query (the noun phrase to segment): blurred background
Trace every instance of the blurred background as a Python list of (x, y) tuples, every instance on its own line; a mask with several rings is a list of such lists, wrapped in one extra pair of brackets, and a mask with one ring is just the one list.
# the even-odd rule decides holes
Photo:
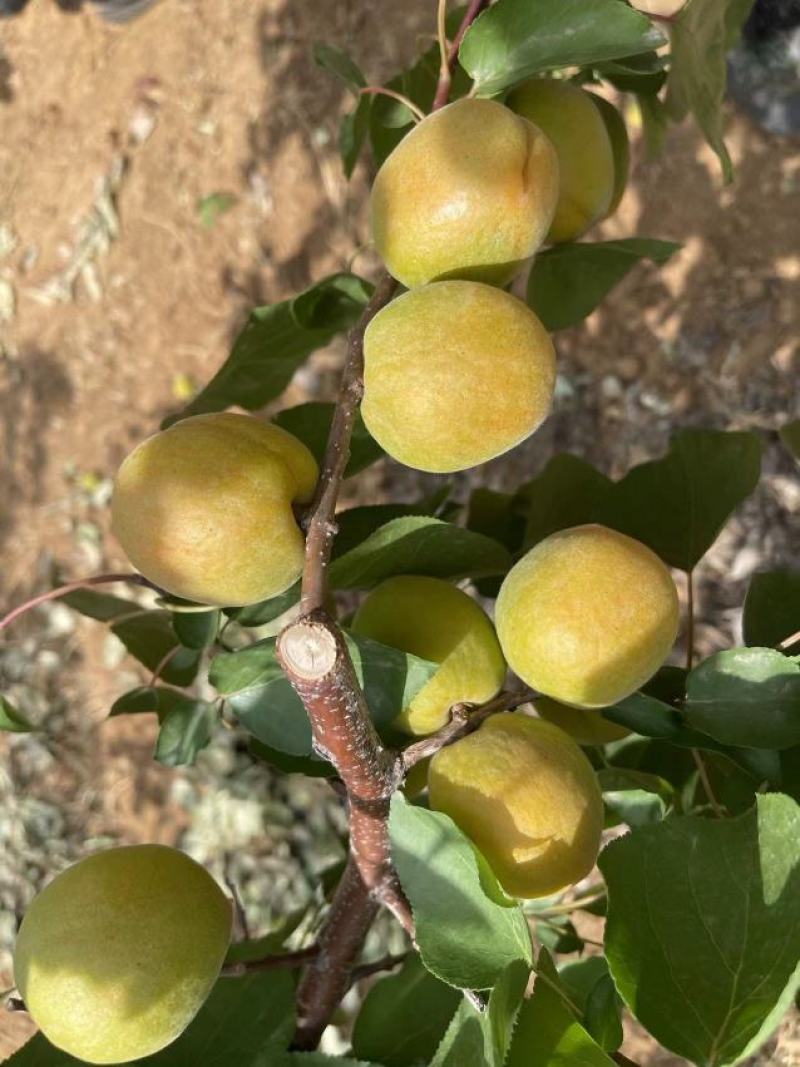
[[(111, 478), (123, 456), (216, 370), (251, 307), (287, 297), (329, 272), (353, 265), (367, 275), (377, 265), (366, 244), (367, 164), (346, 184), (336, 148), (338, 120), (351, 101), (311, 60), (312, 42), (320, 39), (347, 49), (377, 85), (434, 39), (434, 0), (379, 4), (363, 0), (163, 0), (136, 21), (116, 27), (80, 1), (32, 0), (16, 18), (0, 19), (0, 600), (7, 607), (61, 579), (126, 567), (106, 528)], [(456, 479), (454, 493), (462, 498), (470, 482), (508, 489), (536, 473), (554, 450), (572, 450), (614, 475), (663, 451), (675, 426), (761, 430), (767, 445), (761, 486), (727, 528), (698, 571), (699, 639), (704, 653), (738, 640), (742, 597), (752, 572), (796, 560), (800, 547), (800, 481), (774, 430), (797, 414), (800, 152), (785, 99), (800, 54), (796, 35), (779, 64), (754, 58), (753, 46), (734, 57), (736, 101), (728, 106), (727, 139), (737, 170), (736, 183), (723, 190), (717, 161), (691, 124), (671, 130), (661, 159), (645, 161), (635, 108), (625, 110), (634, 142), (634, 177), (617, 215), (592, 235), (664, 237), (685, 245), (664, 269), (641, 264), (584, 325), (556, 336), (560, 365), (555, 412), (541, 431), (514, 453)], [(16, 625), (0, 648), (1, 690), (43, 730), (33, 735), (0, 735), (0, 991), (11, 985), (10, 950), (19, 917), (41, 881), (97, 845), (141, 841), (177, 843), (236, 885), (255, 932), (314, 897), (320, 872), (341, 857), (345, 823), (338, 801), (323, 783), (277, 776), (245, 757), (235, 733), (222, 731), (193, 768), (172, 771), (151, 761), (154, 727), (147, 716), (105, 720), (112, 701), (144, 677), (105, 628), (52, 603)], [(434, 482), (384, 461), (347, 488), (346, 502), (410, 498)], [(338, 342), (298, 372), (282, 403), (333, 397), (343, 346)], [(793, 1018), (756, 1062), (766, 1067), (800, 1065), (800, 1028)], [(31, 1032), (24, 1015), (0, 1014), (0, 1060)], [(644, 1065), (681, 1064), (633, 1034), (625, 1051)]]

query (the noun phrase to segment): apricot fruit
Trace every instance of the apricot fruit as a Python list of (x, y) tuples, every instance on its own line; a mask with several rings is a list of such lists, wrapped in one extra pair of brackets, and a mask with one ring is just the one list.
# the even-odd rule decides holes
[(430, 472), (452, 472), (475, 466), (504, 453), (529, 436), (549, 413), (555, 381), (555, 355), (551, 339), (535, 314), (517, 297), (486, 284), (464, 281), (444, 281), (404, 293), (379, 312), (368, 325), (364, 339), (365, 372), (362, 416), (371, 434), (391, 457), (411, 467)]
[(504, 580), (496, 603), (496, 624), (501, 646), (512, 670), (531, 687), (563, 703), (586, 708), (606, 707), (631, 694), (652, 676), (668, 656), (678, 631), (679, 609), (676, 587), (667, 567), (649, 548), (628, 536), (599, 525), (584, 525), (555, 533), (537, 544), (513, 567)]
[(615, 169), (611, 140), (604, 120), (592, 97), (582, 89), (570, 82), (549, 78), (533, 78), (511, 93), (507, 102), (513, 110), (537, 125), (552, 142), (558, 157), (560, 178), (558, 199), (552, 224), (547, 238), (552, 244), (575, 240), (608, 213), (615, 190)]
[(185, 854), (158, 844), (115, 848), (90, 856), (61, 873), (40, 892), (28, 909), (18, 934), (14, 957), (15, 982), (33, 1019), (53, 1045), (75, 1057), (96, 1065), (124, 1063), (155, 1053), (176, 1039), (194, 1018), (216, 982), (231, 938), (232, 910), (228, 899), (208, 873)]
[(534, 703), (535, 710), (541, 718), (561, 728), (580, 745), (602, 745), (622, 739), (631, 733), (628, 729), (604, 718), (599, 708), (580, 708), (564, 704), (547, 697), (537, 697)]
[(448, 721), (449, 709), (458, 702), (482, 703), (495, 695), (504, 682), (506, 667), (492, 623), (479, 605), (465, 593), (444, 580), (419, 576), (396, 576), (385, 581), (370, 592), (355, 615), (352, 626), (353, 632), (440, 665), (438, 669), (395, 720), (397, 726), (405, 732), (420, 735), (434, 732)]
[(478, 731), (440, 750), (432, 759), (429, 774), (430, 807), (448, 814), (484, 855), (505, 891), (514, 897), (531, 898), (549, 895), (585, 877), (594, 865), (598, 853), (603, 822), (602, 796), (593, 768), (577, 744), (566, 733), (553, 724), (518, 713), (491, 716)]
[(514, 277), (542, 243), (550, 227), (558, 193), (558, 164), (553, 146), (537, 128), (501, 104), (490, 100), (462, 99), (434, 112), (409, 133), (386, 159), (375, 178), (371, 200), (372, 230), (375, 245), (391, 274), (409, 289), (442, 278), (464, 278), (503, 285)]
[(291, 505), (310, 501), (319, 474), (316, 462), (304, 444), (279, 426), (263, 423), (251, 416), (231, 413), (215, 413), (188, 418), (142, 442), (123, 462), (116, 479), (112, 503), (112, 529), (132, 564), (148, 579), (167, 592), (189, 600), (224, 607), (256, 603), (285, 591), (299, 576), (303, 565), (304, 539)]

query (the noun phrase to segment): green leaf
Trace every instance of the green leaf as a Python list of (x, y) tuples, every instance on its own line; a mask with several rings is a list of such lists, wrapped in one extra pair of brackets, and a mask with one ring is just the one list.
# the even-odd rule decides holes
[(598, 980), (586, 999), (583, 1016), (583, 1024), (586, 1030), (602, 1049), (608, 1052), (615, 1052), (621, 1044), (624, 1036), (621, 1018), (622, 1003), (610, 974), (607, 974)]
[(347, 1057), (331, 1056), (318, 1052), (305, 1053), (301, 1052), (288, 1053), (277, 1062), (265, 1061), (258, 1067), (382, 1067), (379, 1065)]
[(713, 543), (731, 513), (755, 488), (759, 480), (762, 447), (759, 438), (753, 433), (704, 430), (683, 430), (673, 437), (667, 454), (663, 458), (636, 466), (604, 496), (597, 509), (596, 520), (640, 540), (651, 547), (668, 565), (690, 572)]
[(410, 901), (415, 919), (417, 940), (423, 963), (439, 979), (460, 988), (483, 989), (491, 987), (510, 963), (519, 960), (531, 963), (531, 943), (526, 921), (519, 907), (496, 902), (506, 899), (479, 853), (446, 815), (409, 805), (399, 793), (392, 798), (390, 821), (392, 853), (403, 888)]
[(636, 98), (641, 117), (646, 161), (653, 161), (661, 155), (669, 123), (669, 118), (667, 110), (662, 100), (658, 96), (648, 93), (639, 93)]
[(120, 619), (112, 625), (111, 630), (122, 642), (129, 653), (151, 671), (156, 671), (170, 653), (174, 653), (167, 664), (161, 668), (160, 677), (169, 684), (185, 686), (193, 681), (198, 671), (201, 655), (200, 651), (181, 647), (174, 633), (170, 612), (161, 610), (141, 612), (134, 616)]
[(110, 717), (126, 714), (158, 713), (159, 689), (149, 686), (138, 686), (119, 697), (113, 704), (109, 713)]
[(571, 243), (558, 245), (539, 253), (535, 258), (528, 282), (527, 301), (549, 331), (560, 330), (574, 325), (586, 318), (606, 296), (641, 260), (647, 259), (661, 266), (683, 246), (674, 242), (635, 237), (611, 241)]
[[(235, 652), (219, 654), (213, 661), (209, 675), (210, 682), (223, 695), (238, 718), (257, 739), (271, 748), (299, 757), (309, 756), (312, 751), (311, 727), (302, 703), (283, 674), (275, 652), (276, 638), (270, 638)], [(438, 665), (359, 636), (345, 635), (358, 679), (364, 690), (373, 720), (379, 728), (386, 728), (436, 672)]]
[(81, 589), (68, 594), (61, 598), (61, 602), (83, 615), (102, 622), (109, 622), (124, 616), (141, 612), (143, 608), (140, 604), (132, 600), (121, 598), (110, 594), (97, 592), (91, 589)]
[(530, 548), (552, 533), (591, 521), (600, 501), (612, 485), (612, 481), (586, 461), (564, 452), (553, 457), (537, 477), (521, 488), (520, 494), (527, 502), (527, 522), (524, 539), (524, 547)]
[(689, 675), (685, 711), (689, 724), (724, 744), (746, 747), (782, 749), (800, 744), (800, 661), (768, 648), (740, 648), (717, 653), (699, 664)]
[(754, 0), (688, 0), (670, 23), (671, 52), (670, 59), (670, 72), (667, 84), (667, 106), (674, 118), (681, 119), (689, 112), (693, 113), (709, 144), (719, 157), (726, 183), (733, 179), (733, 167), (723, 139), (723, 105), (727, 79), (726, 57), (751, 9)]
[(800, 571), (785, 569), (753, 575), (744, 603), (743, 632), (745, 644), (752, 646), (776, 646), (800, 631)]
[(295, 605), (300, 600), (300, 582), (298, 582), (283, 593), (259, 603), (238, 608), (225, 609), (225, 614), (240, 625), (247, 627), (257, 627), (273, 621), (278, 618)]
[(607, 811), (615, 817), (609, 825), (614, 825), (619, 822), (625, 822), (632, 828), (660, 821), (665, 816), (673, 791), (669, 783), (657, 776), (633, 770), (606, 768), (597, 773)]
[(203, 650), (214, 644), (219, 630), (221, 614), (217, 609), (207, 611), (173, 611), (172, 616), (172, 625), (179, 642), (188, 649)]
[(219, 217), (226, 213), (236, 204), (237, 200), (235, 195), (223, 192), (217, 192), (201, 198), (196, 205), (202, 225), (210, 230), (215, 224)]
[(778, 788), (781, 784), (780, 762), (775, 753), (757, 748), (744, 748), (722, 744), (705, 733), (690, 728), (677, 710), (647, 693), (641, 692), (633, 694), (611, 707), (602, 709), (604, 717), (643, 736), (665, 741), (682, 748), (696, 748), (719, 753), (735, 763), (760, 781), (766, 781)]
[(659, 92), (666, 80), (666, 57), (660, 55), (656, 52), (648, 52), (599, 64), (595, 67), (596, 73), (621, 91), (645, 94), (651, 96)]
[(788, 796), (759, 796), (756, 807), (736, 819), (675, 818), (638, 830), (605, 848), (599, 862), (610, 892), (605, 944), (610, 967), (618, 989), (631, 1011), (662, 1045), (693, 1062), (708, 1067), (737, 1063), (753, 1053), (774, 1029), (798, 987), (800, 948), (800, 809)]
[[(201, 1064), (205, 1067), (266, 1067), (280, 1060), (280, 1053), (288, 1046), (294, 1027), (294, 984), (288, 972), (274, 971), (251, 974), (237, 978), (221, 978), (194, 1020), (178, 1039), (156, 1055), (133, 1061), (146, 1067), (185, 1067)], [(21, 1050), (4, 1062), (4, 1067), (85, 1067), (84, 1063), (54, 1048), (41, 1034), (37, 1034)], [(262, 1057), (272, 1048), (276, 1056), (267, 1060)]]
[(795, 458), (800, 460), (800, 419), (796, 419), (783, 427), (779, 432), (782, 442)]
[(369, 990), (356, 1020), (352, 1041), (354, 1054), (359, 1057), (378, 1061), (388, 1067), (411, 1067), (430, 1062), (462, 998), (458, 991), (435, 978), (423, 965), (417, 954), (413, 953), (406, 960), (398, 973), (382, 979)]
[(617, 0), (561, 0), (557, 3), (532, 3), (528, 0), (500, 0), (477, 19), (465, 36), (459, 54), (460, 62), (475, 81), (478, 95), (487, 96), (495, 95), (536, 74), (568, 66), (587, 66), (652, 50), (665, 44), (664, 36), (650, 23), (648, 18)]
[(574, 1007), (559, 978), (549, 954), (543, 949), (539, 954), (536, 970), (536, 979), (533, 996), (524, 1002), (520, 1011), (506, 1067), (614, 1067), (613, 1062), (576, 1018)]
[(370, 588), (391, 575), (410, 573), (451, 579), (501, 574), (508, 570), (511, 562), (509, 554), (503, 546), (487, 537), (431, 517), (409, 516), (388, 522), (359, 545), (333, 561), (329, 571), (331, 586), (337, 589)]
[(167, 424), (191, 415), (222, 410), (235, 404), (251, 411), (262, 407), (283, 392), (297, 369), (313, 351), (328, 344), (335, 335), (354, 324), (369, 299), (372, 287), (355, 275), (342, 273), (330, 276), (294, 298), (253, 310), (245, 327), (239, 335), (227, 360), (209, 383), (180, 414), (167, 420)]
[(267, 933), (258, 937), (231, 943), (225, 959), (225, 966), (232, 965), (244, 962), (249, 962), (279, 953), (285, 946), (291, 935), (309, 914), (309, 909), (304, 906), (294, 910), (280, 920), (276, 926)]
[[(296, 436), (307, 446), (321, 466), (324, 455), (335, 408), (335, 404), (316, 402), (309, 402), (282, 411), (273, 419), (274, 423)], [(356, 418), (351, 443), (351, 454), (345, 473), (345, 477), (357, 473), (383, 457), (384, 453), (368, 432), (359, 414)]]
[(195, 699), (168, 689), (159, 690), (158, 709), (160, 725), (154, 756), (158, 762), (171, 767), (193, 764), (199, 752), (208, 745), (217, 718), (214, 706), (205, 701)]
[(530, 965), (518, 960), (509, 964), (492, 990), (486, 1010), (480, 1011), (466, 999), (463, 999), (429, 1067), (503, 1067), (506, 1058), (516, 1019), (530, 974)]
[(364, 75), (356, 63), (343, 50), (323, 42), (315, 42), (313, 46), (313, 54), (316, 64), (334, 75), (358, 97), (358, 90), (367, 84)]
[(34, 732), (36, 729), (16, 708), (11, 702), (4, 697), (0, 696), (0, 732), (23, 733)]

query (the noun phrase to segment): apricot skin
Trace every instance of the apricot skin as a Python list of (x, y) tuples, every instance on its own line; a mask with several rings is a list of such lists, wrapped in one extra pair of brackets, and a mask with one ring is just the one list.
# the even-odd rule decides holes
[(516, 89), (509, 97), (508, 104), (513, 110), (537, 125), (552, 142), (558, 155), (560, 178), (558, 202), (547, 240), (552, 243), (560, 243), (577, 239), (608, 213), (614, 194), (615, 171), (611, 141), (604, 121), (591, 96), (579, 87), (568, 82), (549, 78), (535, 78)]
[(14, 952), (15, 982), (34, 1021), (55, 1046), (88, 1063), (117, 1064), (149, 1056), (175, 1040), (196, 1015), (218, 977), (230, 940), (232, 912), (228, 899), (206, 871), (183, 853), (156, 844), (111, 849), (84, 859), (59, 875), (36, 897), (25, 915)]
[(255, 603), (285, 591), (299, 577), (303, 564), (304, 540), (292, 510), (292, 503), (310, 501), (318, 475), (317, 463), (305, 445), (284, 430), (245, 415), (221, 412), (186, 419), (144, 441), (124, 461), (117, 475), (112, 503), (112, 529), (132, 564), (148, 579), (167, 592), (189, 600), (225, 607)]
[(430, 807), (448, 814), (484, 855), (507, 894), (530, 899), (552, 894), (585, 877), (595, 864), (603, 822), (602, 796), (593, 769), (576, 743), (557, 726), (519, 713), (492, 716), (478, 731), (441, 750), (432, 759), (429, 774)]
[(558, 163), (550, 142), (535, 127), (497, 102), (465, 98), (437, 111), (407, 135), (382, 165), (374, 182), (371, 201), (372, 229), (375, 245), (391, 274), (409, 289), (441, 278), (466, 278), (501, 285), (511, 280), (540, 246), (550, 226), (558, 192)]
[(437, 282), (403, 294), (378, 313), (367, 328), (364, 340), (365, 369), (362, 414), (368, 429), (390, 456), (408, 466), (430, 472), (450, 472), (469, 468), (502, 454), (529, 436), (549, 413), (555, 380), (555, 355), (551, 339), (534, 313), (515, 296), (481, 283), (461, 281)]
[(450, 707), (459, 702), (482, 703), (495, 695), (503, 685), (506, 668), (493, 626), (481, 607), (465, 593), (446, 581), (430, 577), (398, 576), (385, 581), (370, 593), (356, 614), (352, 628), (355, 633), (441, 665), (439, 669), (394, 722), (404, 732), (421, 735), (428, 734), (440, 728), (448, 721)]
[(603, 745), (629, 736), (629, 730), (603, 717), (599, 708), (579, 708), (561, 703), (548, 697), (537, 697), (534, 703), (535, 710), (541, 718), (561, 728), (580, 745), (585, 746)]
[(584, 525), (553, 534), (531, 549), (512, 569), (503, 582), (496, 604), (496, 623), (501, 645), (511, 668), (531, 687), (560, 702), (582, 708), (608, 707), (636, 690), (663, 664), (675, 640), (679, 617), (678, 594), (668, 569), (650, 549), (630, 537), (598, 525)]

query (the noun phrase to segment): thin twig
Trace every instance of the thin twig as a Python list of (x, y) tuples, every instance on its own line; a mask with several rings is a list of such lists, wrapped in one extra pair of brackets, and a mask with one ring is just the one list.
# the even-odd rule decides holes
[(704, 760), (698, 749), (692, 748), (691, 753), (697, 769), (699, 777), (708, 800), (717, 818), (721, 819), (725, 817), (725, 812), (716, 797), (708, 775), (708, 771)]
[(284, 953), (270, 955), (259, 959), (239, 961), (235, 963), (224, 966), (220, 974), (226, 977), (234, 977), (249, 973), (269, 971), (279, 969), (293, 969), (298, 968), (316, 959), (320, 953), (320, 946), (316, 944), (303, 949)]
[(375, 961), (357, 966), (352, 972), (350, 978), (351, 984), (355, 984), (376, 974), (391, 970), (404, 963), (410, 954), (406, 952), (401, 954), (389, 955)]
[(162, 673), (167, 667), (178, 652), (182, 650), (181, 645), (179, 644), (169, 650), (162, 658), (157, 665), (152, 674), (149, 683), (149, 687), (153, 689), (161, 678)]
[(350, 442), (358, 408), (363, 392), (363, 340), (366, 327), (379, 310), (392, 298), (397, 282), (386, 272), (376, 285), (373, 295), (357, 325), (351, 330), (348, 340), (348, 353), (343, 372), (339, 394), (320, 476), (307, 527), (305, 567), (302, 579), (301, 609), (304, 614), (323, 608), (327, 591), (327, 573), (336, 532), (335, 513), (340, 487), (350, 454)]
[(785, 651), (792, 647), (796, 643), (800, 642), (800, 630), (783, 640), (776, 646), (779, 651)]
[(406, 774), (418, 763), (477, 729), (489, 717), (498, 713), (512, 710), (533, 700), (536, 694), (531, 690), (526, 689), (522, 691), (504, 692), (482, 705), (456, 704), (450, 710), (450, 720), (446, 726), (436, 733), (410, 745), (402, 752), (402, 764)]
[(406, 107), (411, 113), (416, 123), (421, 122), (426, 116), (425, 112), (406, 96), (394, 90), (381, 86), (369, 86), (359, 89), (359, 93), (363, 95), (383, 95), (395, 99)]
[(77, 580), (50, 590), (27, 601), (8, 612), (0, 621), (0, 632), (25, 613), (39, 605), (91, 586), (121, 582), (135, 584), (161, 592), (158, 587), (142, 576), (134, 573), (112, 573)]
[(450, 45), (447, 57), (447, 62), (440, 75), (432, 107), (433, 112), (444, 106), (448, 101), (452, 80), (452, 74), (458, 58), (458, 52), (462, 41), (470, 26), (481, 12), (488, 4), (488, 0), (470, 0), (469, 4), (458, 30)]

